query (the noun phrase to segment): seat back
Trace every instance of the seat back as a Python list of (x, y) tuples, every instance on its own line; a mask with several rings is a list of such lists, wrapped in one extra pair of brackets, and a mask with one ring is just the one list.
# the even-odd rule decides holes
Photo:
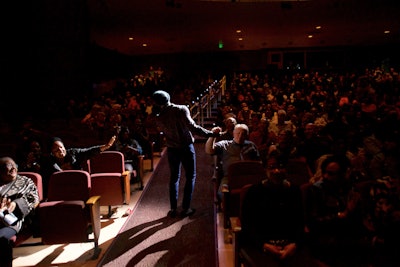
[(240, 190), (244, 185), (248, 184), (252, 184), (260, 182), (264, 179), (266, 179), (266, 171), (263, 166), (261, 162), (259, 161), (243, 160), (245, 161), (238, 161), (231, 164), (228, 168), (228, 177), (229, 189), (231, 192), (236, 190)]
[(109, 217), (111, 214), (111, 206), (117, 205), (128, 204), (130, 201), (130, 182), (131, 176), (129, 171), (125, 171), (125, 159), (123, 153), (116, 151), (104, 151), (88, 160), (88, 169), (90, 170), (91, 184), (91, 195), (101, 195), (100, 206), (109, 206)]
[(85, 171), (81, 170), (66, 170), (53, 173), (50, 178), (48, 188), (48, 201), (52, 201), (63, 200), (65, 201), (70, 200), (79, 200), (86, 201), (90, 196), (91, 185), (91, 181), (89, 173)]
[[(40, 229), (40, 235), (44, 245), (69, 243), (94, 242), (96, 249), (98, 246), (98, 240), (101, 226), (100, 221), (100, 204), (99, 202), (100, 196), (94, 196), (90, 197), (91, 182), (89, 173), (81, 170), (67, 170), (56, 172), (51, 175), (48, 188), (48, 200), (40, 203), (38, 209)], [(94, 234), (94, 238), (89, 237), (92, 232)]]
[(247, 193), (249, 190), (252, 185), (253, 187), (253, 184), (247, 184), (245, 185), (240, 189), (239, 198), (240, 203), (239, 208), (240, 212), (239, 213), (239, 217), (241, 220), (242, 216), (242, 210), (243, 202), (245, 198)]
[(91, 158), (88, 162), (88, 169), (90, 170), (90, 174), (101, 173), (123, 173), (125, 169), (124, 164), (124, 154), (118, 151), (105, 151)]
[(224, 228), (229, 228), (230, 220), (229, 222), (229, 217), (235, 216), (239, 216), (240, 210), (240, 197), (241, 189), (246, 185), (250, 184), (250, 185), (258, 183), (265, 179), (266, 179), (266, 171), (263, 166), (261, 161), (243, 160), (245, 161), (238, 161), (231, 164), (228, 168), (228, 175), (227, 173), (229, 188), (229, 192), (223, 193), (223, 208), (224, 224)]
[(228, 218), (230, 219), (231, 228), (233, 236), (232, 244), (234, 255), (234, 267), (241, 267), (243, 259), (239, 252), (241, 243), (240, 240), (241, 229), (242, 211), (243, 202), (250, 188), (253, 184), (246, 184), (240, 189), (239, 198), (239, 203), (240, 201), (239, 208), (239, 213), (237, 216)]
[(28, 177), (29, 178), (34, 182), (37, 188), (39, 196), (39, 200), (42, 201), (43, 199), (43, 186), (42, 177), (39, 173), (33, 172), (24, 171), (22, 172), (18, 172), (19, 175)]

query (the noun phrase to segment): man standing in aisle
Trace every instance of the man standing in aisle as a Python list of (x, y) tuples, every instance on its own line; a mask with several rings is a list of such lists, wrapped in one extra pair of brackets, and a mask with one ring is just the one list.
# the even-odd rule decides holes
[(206, 129), (195, 123), (190, 114), (188, 107), (184, 105), (178, 105), (170, 102), (170, 96), (166, 91), (158, 90), (153, 93), (153, 99), (156, 109), (156, 122), (160, 131), (163, 132), (166, 140), (167, 154), (170, 171), (169, 193), (171, 210), (168, 212), (168, 216), (175, 217), (177, 213), (177, 205), (179, 189), (179, 184), (181, 172), (181, 165), (184, 168), (186, 176), (182, 205), (181, 216), (190, 216), (196, 211), (190, 206), (196, 178), (196, 155), (194, 145), (194, 134), (205, 137), (219, 136), (221, 128), (216, 128), (212, 131)]

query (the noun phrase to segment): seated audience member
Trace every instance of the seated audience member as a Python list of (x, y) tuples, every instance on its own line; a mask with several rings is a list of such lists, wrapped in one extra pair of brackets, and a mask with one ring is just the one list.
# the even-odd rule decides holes
[[(233, 134), (234, 128), (237, 123), (237, 121), (234, 114), (227, 114), (223, 122), (224, 124), (220, 137), (215, 138), (217, 143), (217, 141), (226, 140), (232, 140), (233, 138)], [(217, 183), (219, 184), (221, 180), (223, 175), (222, 166), (222, 161), (220, 157), (221, 156), (216, 155), (214, 156), (215, 172), (213, 176), (213, 177), (217, 179)]]
[(323, 149), (327, 146), (322, 145), (324, 144), (318, 134), (316, 127), (313, 123), (308, 123), (304, 126), (298, 128), (296, 134), (298, 138), (297, 150), (296, 155), (298, 157), (304, 157), (312, 173), (315, 173), (315, 163), (318, 158), (327, 152), (327, 149)]
[(257, 129), (258, 125), (260, 124), (261, 116), (262, 116), (261, 114), (257, 112), (253, 112), (251, 115), (250, 124), (248, 125), (249, 129), (249, 131), (250, 133)]
[(363, 141), (368, 160), (368, 172), (371, 176), (372, 179), (381, 179), (382, 177), (389, 176), (396, 179), (400, 179), (400, 172), (399, 168), (400, 160), (400, 155), (399, 134), (394, 131), (395, 130), (388, 128), (384, 129), (389, 132), (382, 134), (372, 134), (365, 137)]
[(259, 123), (255, 129), (249, 134), (249, 140), (253, 142), (256, 146), (259, 151), (261, 159), (263, 162), (264, 167), (266, 167), (266, 160), (271, 139), (268, 133), (269, 121), (266, 119), (261, 119)]
[(245, 248), (244, 252), (244, 256), (253, 260), (252, 266), (308, 266), (306, 267), (316, 266), (310, 255), (304, 245), (304, 226), (302, 200), (301, 192), (299, 186), (291, 185), (286, 179), (286, 173), (284, 167), (286, 160), (281, 155), (276, 154), (268, 159), (267, 178), (268, 179), (259, 184), (252, 185), (244, 197), (243, 201), (241, 221), (242, 232), (240, 237), (241, 248)]
[(294, 124), (289, 120), (287, 120), (287, 114), (285, 110), (281, 109), (277, 111), (276, 116), (271, 121), (269, 125), (269, 129), (268, 130), (273, 139), (277, 139), (277, 137), (280, 133), (284, 131), (288, 131), (292, 133), (294, 137), (295, 135), (296, 137), (296, 128)]
[(387, 176), (383, 179), (362, 181), (355, 184), (355, 190), (360, 193), (360, 204), (363, 218), (362, 223), (363, 235), (360, 244), (363, 250), (364, 260), (371, 266), (387, 267), (392, 266), (400, 266), (400, 257), (397, 255), (400, 250), (400, 245), (398, 241), (400, 238), (400, 209), (399, 188), (395, 181)]
[(39, 196), (38, 191), (33, 181), (27, 177), (18, 175), (17, 165), (11, 157), (2, 157), (0, 160), (0, 266), (7, 266), (11, 267), (13, 258), (12, 249), (10, 238), (19, 233), (22, 228), (28, 224), (29, 220), (25, 219), (32, 214), (33, 210), (39, 203)]
[[(139, 166), (139, 161), (138, 156), (143, 154), (143, 150), (141, 146), (138, 141), (131, 137), (128, 127), (122, 127), (118, 135), (118, 138), (115, 143), (115, 150), (122, 152), (124, 154), (125, 166), (125, 170), (132, 172), (132, 177), (136, 178), (139, 182), (141, 178), (138, 170)], [(130, 181), (133, 182), (133, 179)]]
[(40, 143), (40, 142), (35, 139), (31, 139), (33, 140), (28, 141), (27, 146), (22, 152), (21, 157), (19, 161), (19, 170), (22, 171), (30, 171), (40, 173), (40, 170), (42, 158), (42, 147)]
[(358, 244), (361, 236), (361, 231), (362, 219), (359, 202), (360, 196), (359, 192), (353, 190), (353, 184), (349, 180), (346, 175), (348, 167), (348, 160), (343, 156), (338, 156), (330, 155), (321, 163), (322, 179), (306, 187), (303, 193), (304, 198), (305, 220), (308, 231), (310, 248), (315, 257), (326, 263), (330, 266), (354, 266), (354, 261), (358, 261), (360, 257)]
[(347, 152), (348, 151), (348, 147), (344, 139), (340, 138), (335, 140), (331, 139), (330, 147), (329, 152), (328, 150), (326, 154), (321, 155), (318, 159), (315, 160), (315, 171), (313, 177), (310, 178), (310, 182), (313, 183), (318, 182), (316, 181), (322, 180), (324, 175), (322, 171), (322, 164), (328, 157), (335, 156), (339, 157), (346, 161), (346, 165), (347, 165), (349, 169), (347, 171), (345, 175), (347, 176), (350, 174), (351, 170), (351, 161)]
[(236, 124), (234, 128), (233, 135), (233, 139), (229, 140), (223, 140), (216, 142), (216, 137), (209, 137), (205, 145), (205, 149), (206, 153), (212, 155), (216, 155), (220, 157), (222, 162), (223, 176), (220, 184), (219, 191), (219, 195), (221, 194), (222, 188), (228, 186), (228, 177), (227, 179), (228, 168), (231, 163), (242, 160), (254, 160), (261, 161), (260, 155), (258, 150), (254, 143), (248, 140), (249, 130), (246, 124)]
[(243, 124), (250, 125), (251, 123), (251, 117), (254, 112), (253, 110), (249, 108), (248, 104), (246, 102), (242, 102), (241, 105), (241, 109), (238, 111), (237, 116), (237, 120), (238, 122)]
[(276, 136), (276, 142), (269, 145), (267, 149), (267, 160), (271, 153), (275, 152), (283, 156), (288, 159), (290, 158), (294, 158), (296, 155), (296, 149), (297, 149), (294, 137), (293, 136), (292, 132), (283, 130)]
[[(233, 136), (233, 132), (235, 127), (237, 124), (236, 116), (232, 113), (227, 113), (223, 121), (223, 128), (220, 130), (222, 131), (220, 136), (216, 138), (216, 141), (227, 140), (232, 140)], [(215, 183), (215, 188), (217, 192), (222, 179), (223, 177), (223, 166), (222, 168), (223, 163), (221, 157), (221, 155), (215, 155), (213, 156), (214, 160), (214, 170), (213, 179)], [(220, 204), (221, 200), (219, 197), (218, 192), (217, 194), (217, 199), (215, 200), (218, 207), (218, 208), (222, 208)]]
[(384, 193), (380, 193), (375, 196), (370, 211), (364, 219), (364, 226), (367, 233), (364, 240), (367, 240), (366, 255), (370, 260), (369, 262), (374, 266), (386, 267), (387, 266), (400, 266), (400, 258), (398, 254), (400, 247), (399, 241), (400, 237), (400, 209), (399, 196), (394, 192), (388, 192)]
[(48, 197), (47, 196), (47, 188), (50, 176), (55, 172), (60, 171), (73, 169), (77, 170), (81, 170), (86, 163), (88, 159), (104, 151), (109, 149), (113, 146), (117, 136), (112, 136), (107, 144), (101, 145), (97, 145), (85, 148), (66, 148), (62, 140), (58, 137), (54, 137), (51, 141), (50, 148), (51, 152), (43, 161), (41, 168), (41, 173), (43, 181), (43, 190), (44, 198)]
[(220, 137), (217, 137), (217, 141), (224, 140), (231, 140), (233, 137), (233, 133), (235, 126), (237, 123), (237, 121), (234, 114), (227, 114), (223, 122), (224, 124)]
[(146, 157), (151, 158), (153, 157), (152, 152), (153, 154), (153, 146), (154, 142), (155, 141), (151, 140), (149, 132), (144, 123), (144, 118), (139, 117), (141, 116), (137, 116), (134, 121), (132, 125), (127, 126), (130, 130), (130, 136), (134, 139), (141, 145), (143, 152), (142, 152)]

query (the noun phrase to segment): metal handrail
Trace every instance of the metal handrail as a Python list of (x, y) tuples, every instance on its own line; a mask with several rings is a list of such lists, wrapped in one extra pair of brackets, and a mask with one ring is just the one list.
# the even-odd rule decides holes
[(221, 100), (226, 88), (226, 76), (223, 76), (221, 80), (217, 81), (216, 79), (205, 91), (204, 94), (200, 94), (200, 96), (196, 98), (196, 101), (193, 101), (189, 108), (192, 117), (199, 125), (204, 126), (205, 122), (205, 118), (206, 119), (213, 117), (212, 110), (217, 108), (218, 104)]

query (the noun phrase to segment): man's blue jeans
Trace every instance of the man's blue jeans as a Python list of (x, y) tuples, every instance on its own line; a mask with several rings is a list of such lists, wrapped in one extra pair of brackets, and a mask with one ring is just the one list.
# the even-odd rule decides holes
[(191, 144), (187, 146), (182, 148), (167, 148), (167, 154), (170, 171), (169, 193), (170, 199), (170, 205), (171, 209), (176, 210), (179, 192), (179, 185), (181, 174), (181, 165), (185, 171), (186, 179), (184, 189), (183, 199), (182, 204), (182, 208), (185, 210), (190, 208), (190, 205), (194, 188), (196, 177), (196, 155), (194, 147), (195, 145)]

